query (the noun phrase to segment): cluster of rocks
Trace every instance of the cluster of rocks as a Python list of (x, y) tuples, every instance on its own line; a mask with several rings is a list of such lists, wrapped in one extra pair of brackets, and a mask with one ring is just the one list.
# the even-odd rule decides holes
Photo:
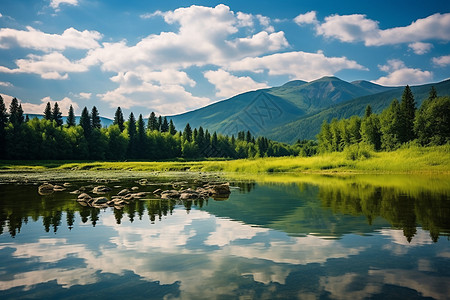
[(224, 183), (222, 184), (217, 184), (213, 185), (209, 184), (205, 184), (203, 187), (199, 187), (194, 190), (190, 188), (181, 190), (167, 190), (163, 191), (159, 189), (153, 192), (155, 195), (159, 196), (163, 199), (177, 199), (184, 200), (207, 199), (212, 196), (215, 200), (223, 199), (227, 199), (230, 193), (230, 188), (229, 183)]
[(70, 186), (70, 183), (64, 183), (64, 185), (63, 186), (59, 185), (55, 185), (48, 183), (44, 183), (38, 187), (38, 193), (41, 195), (49, 195), (55, 192), (61, 192), (66, 190), (67, 189), (65, 188)]
[[(122, 209), (126, 205), (130, 204), (134, 200), (143, 198), (152, 193), (149, 192), (140, 192), (134, 193), (127, 189), (123, 189), (116, 195), (111, 197), (111, 200), (105, 197), (92, 197), (86, 193), (80, 193), (77, 198), (77, 200), (81, 205), (85, 206), (89, 206), (97, 208), (102, 208), (113, 207), (117, 209)], [(92, 193), (97, 194), (103, 194), (111, 191), (111, 188), (104, 186), (98, 186), (93, 188)], [(136, 190), (139, 188), (133, 187), (132, 190)]]

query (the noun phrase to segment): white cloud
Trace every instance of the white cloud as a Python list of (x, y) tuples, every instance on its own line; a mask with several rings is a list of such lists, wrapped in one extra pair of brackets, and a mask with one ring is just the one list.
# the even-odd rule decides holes
[(436, 57), (432, 59), (433, 63), (438, 66), (443, 67), (450, 65), (450, 55), (446, 55), (444, 56)]
[(59, 6), (62, 4), (77, 6), (78, 6), (78, 0), (51, 0), (50, 4), (51, 5), (49, 6), (56, 10), (54, 11), (59, 11)]
[(17, 69), (11, 69), (1, 66), (0, 67), (0, 72), (5, 73), (21, 73), (38, 74), (44, 79), (68, 79), (68, 72), (85, 72), (89, 69), (84, 65), (78, 62), (72, 62), (59, 52), (52, 52), (52, 53), (41, 56), (31, 54), (27, 56), (27, 59), (20, 59), (16, 61)]
[(79, 98), (84, 99), (90, 99), (92, 94), (92, 93), (81, 92), (78, 94)]
[[(52, 108), (56, 102), (57, 102), (60, 109), (63, 115), (67, 115), (71, 104), (75, 111), (79, 108), (78, 104), (67, 97), (63, 98), (63, 99), (58, 101), (54, 101), (51, 97), (48, 96), (41, 99), (41, 104), (37, 104), (21, 101), (23, 100), (18, 99), (19, 103), (21, 104), (25, 114), (43, 114), (46, 106), (47, 102), (51, 102)], [(10, 104), (13, 97), (5, 94), (0, 94), (4, 100), (6, 108), (8, 108)]]
[(431, 49), (433, 46), (432, 44), (428, 43), (419, 42), (415, 42), (408, 45), (409, 48), (413, 50), (414, 53), (418, 55), (422, 55), (428, 53)]
[(301, 25), (306, 24), (318, 24), (317, 16), (316, 15), (316, 11), (311, 11), (304, 14), (301, 14), (294, 18), (295, 23), (296, 23), (301, 26)]
[(394, 59), (388, 61), (386, 65), (380, 65), (379, 69), (389, 74), (386, 76), (381, 77), (373, 82), (377, 84), (388, 86), (394, 86), (409, 85), (422, 84), (427, 83), (431, 81), (433, 77), (433, 73), (429, 71), (423, 71), (419, 69), (409, 68), (400, 60)]
[(204, 73), (204, 77), (212, 84), (214, 85), (217, 91), (216, 94), (217, 97), (228, 98), (237, 94), (253, 90), (260, 89), (269, 87), (264, 83), (260, 83), (256, 82), (251, 78), (247, 76), (243, 77), (238, 77), (231, 74), (221, 69), (215, 71), (208, 71)]
[(30, 26), (28, 26), (26, 31), (7, 28), (0, 29), (0, 49), (9, 49), (16, 46), (48, 52), (54, 50), (64, 50), (68, 48), (81, 49), (89, 49), (96, 48), (100, 46), (98, 42), (103, 36), (97, 31), (87, 31), (89, 30), (79, 31), (71, 27), (65, 30), (61, 35), (57, 34), (50, 34), (37, 30)]
[(239, 61), (232, 62), (228, 67), (229, 70), (240, 71), (250, 71), (260, 73), (267, 70), (270, 75), (288, 75), (292, 78), (302, 79), (308, 81), (327, 75), (332, 75), (337, 72), (344, 69), (348, 69), (367, 70), (365, 68), (354, 61), (350, 60), (345, 57), (327, 57), (322, 53), (310, 53), (298, 51), (296, 52), (279, 53), (261, 57), (251, 57), (245, 58)]
[(317, 34), (327, 37), (334, 38), (344, 42), (354, 42), (363, 41), (366, 46), (372, 46), (389, 45), (403, 43), (413, 43), (433, 39), (445, 41), (450, 41), (450, 13), (443, 14), (437, 13), (422, 19), (418, 19), (407, 26), (384, 29), (379, 29), (379, 22), (367, 18), (367, 16), (362, 14), (342, 15), (333, 15), (326, 17), (323, 23), (315, 22), (313, 12), (304, 15), (300, 15), (294, 20), (300, 25), (304, 23), (315, 23)]
[(0, 81), (0, 86), (5, 87), (13, 87), (13, 86), (10, 82), (6, 82)]

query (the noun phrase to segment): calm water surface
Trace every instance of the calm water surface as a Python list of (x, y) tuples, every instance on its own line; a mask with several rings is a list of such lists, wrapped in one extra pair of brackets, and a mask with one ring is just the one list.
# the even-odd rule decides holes
[[(47, 299), (95, 298), (174, 299), (349, 299), (375, 298), (414, 299), (422, 298), (450, 299), (450, 188), (447, 180), (418, 180), (419, 184), (411, 183), (410, 179), (383, 178), (367, 181), (321, 177), (312, 181), (288, 183), (232, 182), (233, 189), (229, 199), (182, 202), (147, 198), (133, 203), (121, 210), (112, 208), (102, 209), (83, 207), (74, 200), (77, 196), (68, 193), (82, 186), (97, 184), (90, 182), (74, 182), (66, 191), (44, 196), (38, 195), (36, 184), (0, 184), (0, 299), (34, 298)], [(168, 189), (173, 187), (151, 181), (141, 186), (131, 181), (106, 183), (114, 189), (105, 196), (110, 197), (125, 187), (139, 186), (139, 191), (152, 191), (158, 188)], [(195, 187), (194, 181), (183, 185)]]

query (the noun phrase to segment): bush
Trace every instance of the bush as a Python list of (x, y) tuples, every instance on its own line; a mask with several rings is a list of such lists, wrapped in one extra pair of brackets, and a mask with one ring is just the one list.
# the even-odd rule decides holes
[(367, 144), (363, 143), (358, 143), (360, 144), (353, 144), (349, 146), (347, 146), (344, 150), (344, 152), (346, 159), (353, 160), (363, 160), (372, 157), (373, 147)]

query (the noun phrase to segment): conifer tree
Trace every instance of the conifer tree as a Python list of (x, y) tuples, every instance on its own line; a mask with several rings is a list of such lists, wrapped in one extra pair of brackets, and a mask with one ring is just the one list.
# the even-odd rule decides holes
[(115, 113), (114, 121), (113, 123), (114, 125), (118, 125), (120, 131), (122, 132), (125, 128), (124, 123), (124, 119), (122, 111), (120, 107), (118, 107)]
[(22, 124), (24, 119), (23, 118), (23, 111), (21, 105), (19, 105), (17, 98), (13, 98), (11, 102), (9, 110), (10, 110), (10, 115), (9, 119), (11, 123), (15, 126)]
[(365, 110), (364, 118), (368, 118), (372, 113), (372, 109), (370, 105), (371, 104), (368, 104)]
[(50, 102), (47, 102), (44, 112), (44, 119), (49, 120), (53, 120), (53, 115)]
[(101, 122), (98, 111), (96, 107), (97, 106), (93, 106), (92, 110), (91, 115), (92, 128), (95, 128), (100, 129), (101, 127)]
[(171, 118), (169, 125), (169, 132), (171, 135), (175, 135), (177, 132), (174, 124)]
[(82, 128), (83, 128), (85, 137), (88, 137), (90, 134), (92, 130), (92, 127), (91, 118), (88, 111), (87, 107), (84, 107), (84, 108), (81, 114), (79, 123)]
[(131, 112), (128, 119), (128, 134), (129, 138), (128, 151), (128, 156), (132, 158), (135, 158), (137, 154), (137, 147), (136, 136), (137, 132), (136, 127), (136, 121), (133, 113)]
[(402, 121), (402, 112), (398, 100), (394, 99), (391, 103), (389, 107), (383, 111), (380, 117), (380, 129), (382, 134), (381, 139), (382, 144), (382, 148), (389, 151), (394, 150), (398, 148), (401, 142), (400, 135), (401, 137)]
[(154, 112), (151, 112), (150, 116), (149, 117), (148, 122), (147, 129), (151, 131), (158, 130), (158, 121)]
[(73, 107), (74, 106), (70, 105), (68, 115), (66, 122), (68, 127), (71, 127), (76, 126), (76, 120)]
[(409, 86), (407, 85), (404, 90), (401, 101), (400, 106), (401, 115), (399, 133), (399, 139), (401, 143), (407, 142), (413, 140), (415, 136), (414, 131), (414, 122), (416, 110), (416, 104), (413, 95)]
[(157, 125), (157, 130), (160, 131), (161, 131), (161, 127), (163, 122), (161, 115), (160, 117), (159, 115)]
[(144, 158), (145, 154), (146, 142), (146, 134), (145, 125), (142, 114), (140, 114), (138, 118), (137, 125), (137, 147), (136, 145), (137, 151), (137, 157), (140, 158)]
[(250, 132), (251, 131), (247, 131), (246, 136), (246, 142), (248, 142), (248, 143), (252, 141), (252, 136)]
[(187, 123), (183, 133), (183, 139), (189, 142), (193, 141), (192, 140), (192, 130), (189, 124), (190, 123)]
[(162, 122), (160, 131), (163, 132), (168, 132), (169, 130), (169, 125), (166, 117), (164, 117)]
[(52, 113), (52, 120), (54, 120), (55, 121), (57, 126), (62, 126), (63, 124), (63, 122), (62, 115), (57, 102), (55, 102), (54, 107)]
[(4, 101), (0, 94), (0, 158), (4, 158), (6, 155), (7, 146), (6, 143), (6, 132), (5, 128), (7, 124), (8, 120), (8, 117)]
[(28, 114), (26, 114), (25, 119), (25, 123), (29, 122), (30, 119)]

